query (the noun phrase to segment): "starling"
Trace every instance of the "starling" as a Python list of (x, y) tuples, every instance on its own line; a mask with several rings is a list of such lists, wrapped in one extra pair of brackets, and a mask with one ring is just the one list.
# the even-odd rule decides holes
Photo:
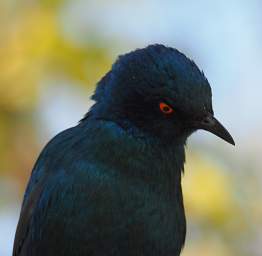
[(89, 111), (77, 125), (58, 134), (45, 146), (34, 167), (25, 193), (15, 238), (13, 256), (179, 256), (184, 244), (186, 231), (186, 225), (181, 184), (181, 177), (185, 160), (184, 146), (188, 137), (198, 129), (204, 129), (234, 145), (233, 139), (226, 129), (215, 119), (212, 107), (211, 89), (208, 81), (193, 61), (177, 50), (163, 45), (151, 45), (119, 57), (108, 73), (99, 82), (92, 98), (95, 102)]

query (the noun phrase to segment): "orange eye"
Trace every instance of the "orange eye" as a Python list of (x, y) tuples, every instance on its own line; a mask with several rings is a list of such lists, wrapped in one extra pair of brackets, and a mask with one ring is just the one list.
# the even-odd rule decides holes
[(161, 102), (159, 105), (160, 110), (165, 114), (170, 114), (174, 112), (173, 108), (166, 104), (167, 103)]

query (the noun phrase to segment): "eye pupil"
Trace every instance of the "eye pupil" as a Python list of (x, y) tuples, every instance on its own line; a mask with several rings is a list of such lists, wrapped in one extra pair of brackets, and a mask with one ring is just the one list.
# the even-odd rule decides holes
[(166, 104), (167, 103), (161, 102), (159, 105), (161, 111), (165, 114), (169, 114), (173, 113), (174, 109), (173, 111), (173, 108)]

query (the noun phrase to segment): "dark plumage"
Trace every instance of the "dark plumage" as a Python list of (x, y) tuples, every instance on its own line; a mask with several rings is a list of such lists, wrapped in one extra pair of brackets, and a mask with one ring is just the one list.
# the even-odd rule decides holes
[(99, 82), (93, 97), (95, 104), (78, 125), (59, 134), (49, 142), (40, 155), (34, 167), (25, 194), (15, 239), (13, 256), (71, 255), (80, 256), (178, 256), (185, 241), (186, 226), (181, 186), (181, 175), (185, 158), (184, 146), (189, 135), (197, 129), (205, 129), (233, 144), (233, 139), (225, 129), (213, 116), (210, 85), (204, 75), (194, 63), (177, 50), (160, 45), (153, 45), (121, 56), (113, 66), (111, 71)]

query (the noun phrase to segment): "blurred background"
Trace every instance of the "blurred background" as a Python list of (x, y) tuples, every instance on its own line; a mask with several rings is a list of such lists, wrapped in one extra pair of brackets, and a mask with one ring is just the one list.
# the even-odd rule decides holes
[(177, 48), (195, 61), (205, 73), (213, 89), (214, 108), (216, 115), (234, 136), (236, 143), (234, 147), (205, 132), (198, 132), (189, 139), (187, 150), (187, 164), (183, 180), (183, 186), (188, 224), (187, 241), (182, 256), (223, 256), (262, 255), (262, 157), (262, 138), (261, 134), (262, 124), (262, 25), (262, 2), (258, 0), (219, 0), (212, 1), (206, 0), (191, 1), (167, 0), (128, 0), (124, 1), (116, 0), (0, 0), (0, 256), (10, 256), (24, 190), (33, 165), (42, 147), (56, 134), (64, 129), (75, 125), (88, 110), (92, 103), (89, 98), (98, 80), (110, 69), (111, 65), (119, 54), (154, 43), (162, 43)]

